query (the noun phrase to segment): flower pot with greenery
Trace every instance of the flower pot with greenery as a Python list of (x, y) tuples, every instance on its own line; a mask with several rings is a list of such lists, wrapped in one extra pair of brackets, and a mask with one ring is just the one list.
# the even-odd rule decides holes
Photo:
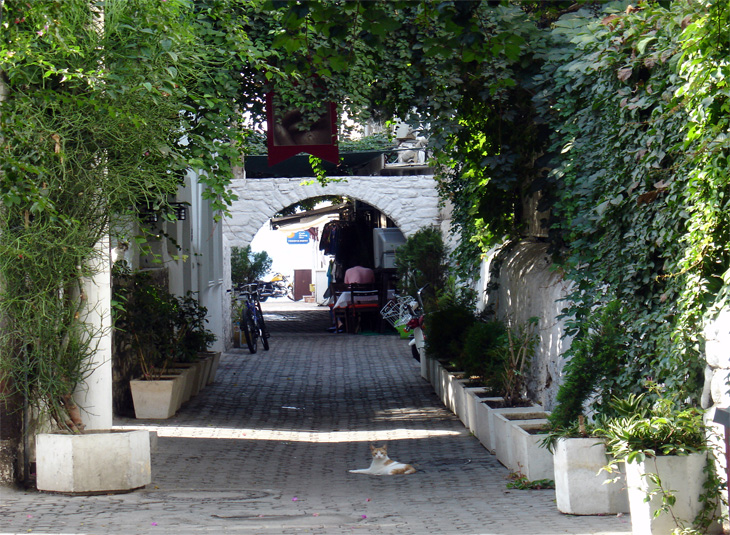
[(208, 309), (202, 305), (189, 293), (184, 297), (177, 299), (177, 312), (175, 324), (176, 332), (176, 350), (175, 363), (187, 363), (201, 361), (205, 363), (204, 370), (198, 379), (199, 389), (212, 382), (216, 373), (221, 353), (208, 351), (209, 346), (216, 341), (216, 336), (204, 326), (208, 323), (207, 316)]
[(621, 304), (617, 300), (588, 314), (585, 331), (575, 336), (565, 357), (567, 361), (563, 368), (563, 380), (556, 397), (556, 405), (549, 416), (549, 433), (541, 445), (553, 453), (554, 476), (557, 508), (561, 513), (581, 515), (617, 514), (629, 511), (624, 469), (610, 475), (601, 469), (610, 462), (603, 437), (596, 430), (606, 411), (610, 412), (608, 405), (612, 394), (622, 388), (612, 380), (615, 368), (624, 360), (626, 340), (621, 326)]
[(154, 283), (150, 271), (140, 271), (129, 274), (132, 281), (131, 285), (123, 286), (115, 296), (119, 304), (116, 309), (115, 326), (128, 337), (140, 375), (129, 382), (137, 418), (147, 418), (162, 419), (171, 417), (177, 410), (185, 389), (182, 374), (169, 375), (172, 363), (178, 351), (180, 339), (184, 332), (175, 328), (180, 316), (178, 301), (164, 286)]
[(606, 437), (607, 449), (615, 461), (605, 468), (610, 472), (615, 471), (617, 463), (625, 463), (632, 527), (634, 535), (668, 535), (680, 531), (684, 533), (706, 533), (721, 532), (717, 519), (721, 485), (714, 472), (714, 462), (708, 458), (707, 433), (701, 409), (683, 406), (675, 397), (663, 397), (656, 386), (651, 386), (651, 392), (613, 400), (612, 407), (619, 416), (607, 420), (600, 432)]
[(582, 415), (576, 428), (564, 429), (559, 432), (553, 430), (546, 436), (541, 445), (552, 452), (557, 508), (561, 513), (579, 515), (600, 515), (628, 513), (629, 508), (625, 477), (625, 471), (619, 466), (611, 475), (603, 469), (611, 460), (607, 452), (604, 437), (597, 436), (595, 424), (585, 424), (585, 419)]

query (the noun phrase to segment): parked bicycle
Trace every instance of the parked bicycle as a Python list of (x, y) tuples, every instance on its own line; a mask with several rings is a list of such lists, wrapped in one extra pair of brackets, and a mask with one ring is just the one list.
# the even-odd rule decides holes
[(265, 351), (269, 349), (269, 343), (268, 339), (270, 335), (265, 325), (259, 297), (259, 287), (258, 283), (251, 283), (243, 286), (238, 298), (244, 300), (239, 321), (240, 330), (243, 332), (250, 353), (255, 354), (258, 348), (258, 339), (260, 339)]

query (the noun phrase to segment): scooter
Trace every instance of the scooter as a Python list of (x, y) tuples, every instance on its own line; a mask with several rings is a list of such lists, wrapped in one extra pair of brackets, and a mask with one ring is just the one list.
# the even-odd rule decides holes
[(288, 278), (280, 273), (276, 273), (269, 282), (259, 281), (259, 285), (260, 289), (259, 293), (260, 297), (260, 301), (264, 301), (270, 297), (281, 297), (285, 296), (294, 301), (293, 286), (288, 280)]
[(417, 290), (417, 295), (418, 305), (415, 309), (409, 306), (411, 318), (406, 324), (405, 330), (411, 332), (409, 344), (411, 348), (413, 358), (420, 362), (421, 356), (425, 354), (425, 344), (424, 321), (425, 319), (421, 295), (423, 291), (428, 285), (428, 284)]

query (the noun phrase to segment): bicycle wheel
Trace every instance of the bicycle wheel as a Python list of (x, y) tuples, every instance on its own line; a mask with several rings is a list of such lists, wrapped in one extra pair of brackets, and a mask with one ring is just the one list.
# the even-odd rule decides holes
[(269, 350), (269, 341), (268, 343), (269, 334), (266, 328), (263, 316), (263, 313), (259, 303), (257, 306), (257, 324), (259, 334), (264, 350)]
[(246, 310), (244, 313), (245, 320), (240, 321), (240, 327), (244, 334), (250, 353), (255, 354), (257, 351), (257, 341), (258, 331), (253, 316), (250, 311)]

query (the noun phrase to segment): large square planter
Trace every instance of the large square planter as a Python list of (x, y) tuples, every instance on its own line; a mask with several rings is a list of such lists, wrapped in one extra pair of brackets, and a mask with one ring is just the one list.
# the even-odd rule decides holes
[(485, 388), (481, 387), (465, 387), (464, 408), (463, 414), (459, 417), (464, 424), (477, 438), (479, 434), (479, 423), (478, 412), (483, 398), (479, 395), (485, 395), (489, 391)]
[[(577, 515), (593, 515), (616, 514), (629, 512), (628, 496), (624, 472), (610, 474), (601, 470), (608, 462), (605, 445), (602, 440), (593, 438), (560, 438), (555, 444), (553, 458), (557, 508), (562, 513)], [(618, 478), (614, 483), (609, 481)]]
[(179, 372), (183, 376), (184, 384), (182, 395), (182, 403), (185, 403), (191, 399), (193, 395), (193, 388), (197, 377), (197, 369), (193, 363), (173, 363), (172, 369)]
[(151, 380), (135, 379), (130, 382), (136, 418), (141, 419), (165, 419), (173, 416), (178, 409), (184, 388), (183, 376), (178, 376), (164, 378), (157, 380)]
[(221, 356), (221, 352), (206, 351), (198, 354), (202, 357), (210, 357), (211, 360), (207, 378), (205, 385), (209, 385), (213, 383), (215, 379), (219, 365)]
[(81, 434), (45, 433), (36, 435), (36, 464), (37, 476), (36, 483), (38, 490), (74, 494), (84, 494), (124, 492), (143, 487), (151, 482), (150, 443), (150, 432), (141, 430), (128, 431), (124, 430), (94, 430)]
[(672, 509), (674, 516), (689, 526), (701, 509), (703, 504), (699, 500), (706, 477), (703, 471), (706, 461), (706, 453), (697, 453), (689, 455), (678, 455), (651, 457), (640, 463), (626, 463), (626, 475), (633, 535), (669, 535), (677, 527), (671, 515), (665, 512), (655, 516), (661, 505), (661, 493), (654, 495), (648, 502), (644, 499), (657, 488), (647, 474), (658, 474), (663, 489), (673, 490), (677, 500)]
[(495, 410), (488, 404), (491, 402), (495, 403), (501, 401), (502, 397), (491, 397), (481, 398), (475, 391), (474, 396), (478, 401), (476, 408), (476, 429), (475, 434), (481, 443), (490, 453), (494, 453), (495, 449), (494, 442), (494, 435), (492, 431), (492, 412)]
[(535, 424), (545, 424), (547, 414), (539, 407), (529, 406), (527, 407), (512, 407), (492, 409), (491, 416), (491, 428), (490, 433), (495, 454), (499, 462), (512, 471), (519, 469), (515, 463), (514, 452), (515, 446), (513, 442), (512, 432), (516, 422)]
[(198, 362), (201, 367), (198, 386), (198, 392), (203, 389), (204, 389), (208, 382), (213, 363), (213, 358), (210, 354), (206, 353), (198, 353), (199, 358)]
[(512, 461), (514, 471), (522, 474), (530, 481), (546, 479), (553, 479), (554, 475), (553, 460), (553, 455), (547, 448), (540, 446), (547, 436), (545, 432), (547, 421), (529, 420), (525, 422), (515, 422), (511, 431), (513, 448)]

